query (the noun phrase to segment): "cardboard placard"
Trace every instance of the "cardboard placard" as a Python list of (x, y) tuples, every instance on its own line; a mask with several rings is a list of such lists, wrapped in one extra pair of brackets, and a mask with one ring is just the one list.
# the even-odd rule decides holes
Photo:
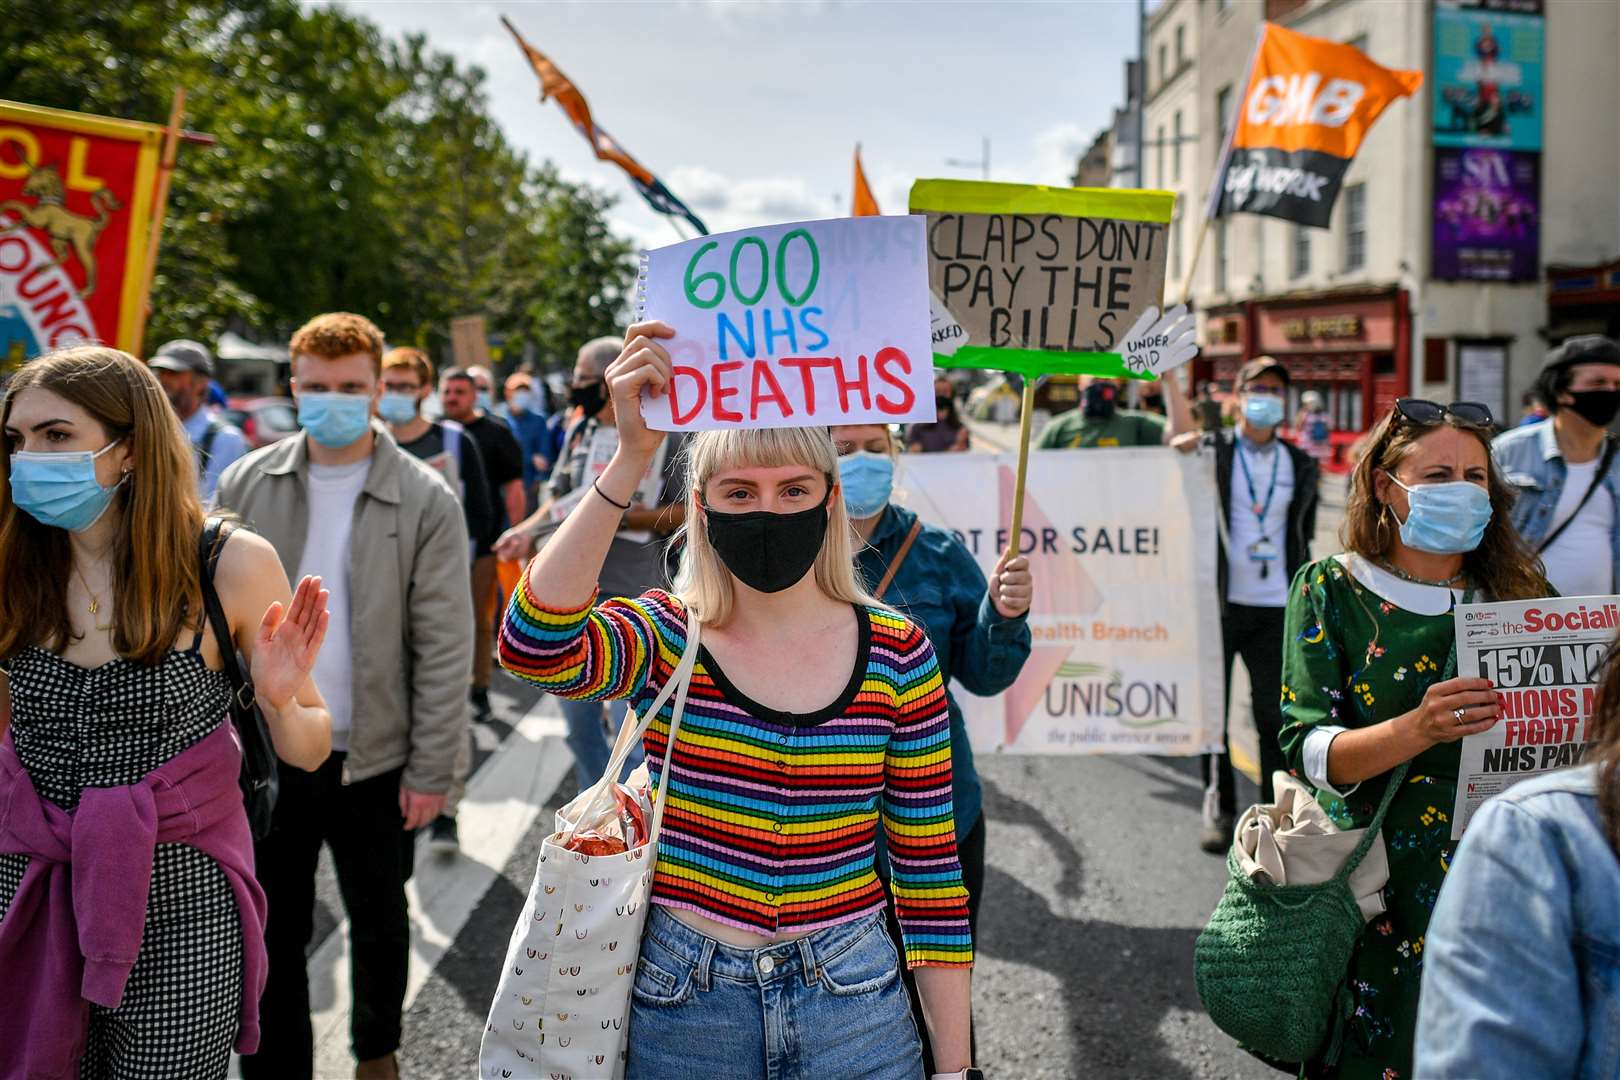
[(770, 226), (699, 238), (644, 253), (639, 318), (662, 320), (678, 333), (665, 343), (675, 367), (671, 392), (641, 399), (645, 423), (657, 430), (788, 427), (859, 423), (929, 422), (935, 419), (923, 223), (915, 217), (861, 217)]
[(1171, 192), (1074, 189), (970, 181), (922, 180), (913, 185), (909, 206), (927, 220), (928, 268), (935, 360), (943, 365), (1016, 371), (1028, 375), (1067, 373), (1144, 376), (1127, 368), (1119, 354), (1126, 335), (1148, 308), (1159, 306), (1165, 280), (1168, 226), (1176, 196)]

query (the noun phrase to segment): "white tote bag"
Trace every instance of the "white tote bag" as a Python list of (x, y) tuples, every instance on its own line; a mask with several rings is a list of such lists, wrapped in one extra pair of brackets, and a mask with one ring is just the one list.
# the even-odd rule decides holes
[[(1321, 807), (1309, 788), (1290, 774), (1279, 770), (1274, 773), (1274, 803), (1251, 805), (1238, 820), (1234, 832), (1234, 852), (1239, 866), (1251, 879), (1274, 885), (1300, 885), (1327, 882), (1339, 872), (1362, 838), (1364, 830), (1341, 830)], [(1387, 852), (1381, 833), (1347, 881), (1365, 920), (1369, 922), (1385, 910), (1383, 891), (1389, 876)]]
[[(480, 1050), (479, 1077), (497, 1080), (609, 1080), (624, 1076), (630, 995), (646, 916), (671, 759), (698, 650), (699, 622), (689, 611), (686, 646), (676, 671), (640, 719), (629, 712), (606, 771), (598, 783), (557, 812), (556, 832), (544, 841), (526, 903), (514, 927), (499, 985), (492, 1003)], [(670, 733), (663, 760), (664, 783), (656, 800), (647, 843), (626, 852), (594, 857), (565, 848), (579, 822), (612, 805), (612, 788), (625, 759), (673, 692), (675, 699)]]

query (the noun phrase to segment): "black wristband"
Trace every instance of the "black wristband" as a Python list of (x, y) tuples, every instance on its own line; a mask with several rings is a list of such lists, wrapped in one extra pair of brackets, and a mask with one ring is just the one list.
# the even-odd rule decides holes
[(621, 504), (607, 495), (601, 490), (597, 481), (593, 479), (592, 484), (593, 489), (599, 496), (612, 505), (624, 512), (628, 512), (632, 508), (630, 504), (626, 503)]

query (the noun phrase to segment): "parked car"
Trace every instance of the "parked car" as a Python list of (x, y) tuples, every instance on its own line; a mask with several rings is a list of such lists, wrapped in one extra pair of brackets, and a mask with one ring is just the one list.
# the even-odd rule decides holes
[(296, 407), (292, 400), (278, 397), (245, 398), (232, 397), (224, 411), (225, 418), (242, 430), (250, 446), (255, 449), (278, 441), (298, 431)]

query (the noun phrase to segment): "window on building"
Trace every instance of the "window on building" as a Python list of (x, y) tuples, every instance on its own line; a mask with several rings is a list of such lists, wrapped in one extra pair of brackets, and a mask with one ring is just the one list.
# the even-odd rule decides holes
[(1227, 137), (1231, 120), (1232, 100), (1232, 87), (1229, 83), (1217, 92), (1215, 103), (1216, 117), (1216, 123), (1219, 134), (1218, 144), (1223, 147)]
[(1308, 227), (1294, 223), (1292, 227), (1292, 247), (1291, 270), (1292, 276), (1296, 278), (1306, 275), (1310, 270), (1310, 240)]
[(1181, 267), (1181, 217), (1178, 213), (1170, 223), (1168, 233), (1168, 253), (1169, 275), (1172, 283), (1180, 280), (1182, 272)]
[(1158, 187), (1164, 187), (1166, 177), (1165, 164), (1166, 129), (1161, 124), (1157, 129), (1157, 136), (1155, 142), (1156, 176)]
[(1179, 182), (1181, 178), (1182, 144), (1183, 127), (1181, 110), (1177, 110), (1173, 117), (1173, 131), (1174, 141), (1172, 147), (1172, 177), (1174, 181)]
[(1185, 43), (1185, 25), (1178, 25), (1175, 31), (1175, 44), (1176, 60), (1178, 69), (1187, 62)]
[(1343, 194), (1343, 203), (1345, 210), (1345, 235), (1343, 269), (1347, 272), (1363, 268), (1366, 262), (1366, 202), (1365, 182), (1345, 187)]
[(1229, 220), (1223, 217), (1216, 220), (1212, 227), (1214, 243), (1214, 259), (1215, 291), (1225, 293), (1228, 288), (1227, 225)]
[(1170, 73), (1168, 65), (1168, 59), (1167, 46), (1161, 44), (1158, 49), (1157, 57), (1158, 61), (1158, 84), (1162, 86), (1168, 80)]

